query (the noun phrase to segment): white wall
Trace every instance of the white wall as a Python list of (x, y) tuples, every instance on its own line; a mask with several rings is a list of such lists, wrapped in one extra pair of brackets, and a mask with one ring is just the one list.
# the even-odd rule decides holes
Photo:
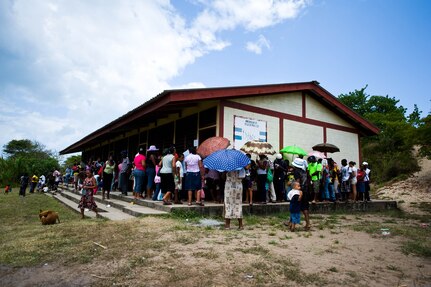
[(331, 129), (327, 129), (327, 142), (335, 145), (340, 148), (340, 152), (329, 154), (328, 152), (327, 156), (333, 158), (337, 163), (341, 164), (341, 159), (345, 158), (348, 162), (352, 160), (356, 162), (359, 167), (359, 148), (358, 135), (354, 133), (347, 132)]
[(294, 93), (287, 93), (274, 95), (262, 96), (248, 97), (236, 99), (232, 99), (232, 101), (245, 104), (256, 107), (263, 108), (289, 114), (298, 116), (302, 116), (302, 95), (299, 91)]
[(312, 151), (312, 146), (319, 143), (323, 143), (323, 127), (297, 122), (289, 120), (284, 120), (284, 133), (283, 142), (285, 146), (295, 145), (304, 149), (307, 153)]
[(312, 97), (308, 95), (306, 97), (306, 116), (307, 118), (321, 121), (325, 122), (339, 125), (352, 128), (354, 126), (351, 125), (346, 121), (342, 118), (337, 115), (331, 110), (322, 104)]

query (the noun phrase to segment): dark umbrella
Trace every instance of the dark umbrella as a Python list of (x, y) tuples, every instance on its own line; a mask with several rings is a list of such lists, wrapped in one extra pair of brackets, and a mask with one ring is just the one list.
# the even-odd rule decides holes
[(223, 149), (215, 152), (210, 155), (203, 160), (204, 167), (209, 169), (216, 170), (221, 171), (219, 172), (228, 171), (239, 170), (243, 168), (249, 164), (250, 160), (245, 154), (238, 150), (230, 149)]
[(229, 139), (222, 137), (214, 136), (216, 137), (211, 137), (202, 142), (197, 149), (197, 154), (198, 154), (203, 158), (207, 157), (209, 155), (218, 150), (227, 148), (230, 144), (230, 143)]
[(322, 152), (329, 153), (339, 152), (341, 150), (338, 147), (332, 144), (326, 143), (320, 143), (322, 144), (318, 144), (312, 147), (313, 150)]

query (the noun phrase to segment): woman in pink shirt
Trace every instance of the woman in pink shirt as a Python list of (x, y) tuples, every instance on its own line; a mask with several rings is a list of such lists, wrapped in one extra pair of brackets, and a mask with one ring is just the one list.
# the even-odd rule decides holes
[(144, 198), (143, 193), (143, 186), (145, 175), (145, 169), (146, 165), (145, 161), (146, 159), (145, 155), (145, 151), (142, 147), (141, 149), (140, 147), (138, 155), (135, 156), (134, 161), (135, 169), (133, 170), (133, 174), (135, 181), (135, 198)]

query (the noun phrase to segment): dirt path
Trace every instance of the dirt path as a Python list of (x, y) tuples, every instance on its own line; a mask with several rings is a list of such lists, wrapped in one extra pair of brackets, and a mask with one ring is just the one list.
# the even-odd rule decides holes
[(425, 159), (420, 159), (419, 164), (422, 169), (411, 176), (411, 177), (403, 181), (391, 184), (377, 190), (377, 194), (379, 198), (397, 200), (399, 208), (409, 213), (426, 214), (431, 211), (431, 160)]

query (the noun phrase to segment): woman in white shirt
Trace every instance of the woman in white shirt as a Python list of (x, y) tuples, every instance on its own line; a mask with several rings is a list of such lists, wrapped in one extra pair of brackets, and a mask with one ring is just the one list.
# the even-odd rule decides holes
[(174, 175), (176, 171), (176, 162), (174, 154), (176, 148), (172, 147), (164, 150), (164, 155), (159, 165), (161, 166), (160, 172), (160, 176), (161, 180), (160, 185), (161, 190), (164, 194), (163, 199), (163, 205), (171, 205), (170, 199), (172, 193), (175, 189)]
[(192, 197), (193, 191), (195, 192), (196, 204), (203, 206), (203, 203), (201, 202), (200, 193), (199, 191), (202, 189), (202, 182), (204, 182), (204, 171), (201, 157), (196, 153), (196, 147), (192, 147), (188, 149), (190, 153), (184, 160), (185, 165), (186, 169), (185, 188), (188, 192), (188, 205), (190, 206), (192, 202)]

